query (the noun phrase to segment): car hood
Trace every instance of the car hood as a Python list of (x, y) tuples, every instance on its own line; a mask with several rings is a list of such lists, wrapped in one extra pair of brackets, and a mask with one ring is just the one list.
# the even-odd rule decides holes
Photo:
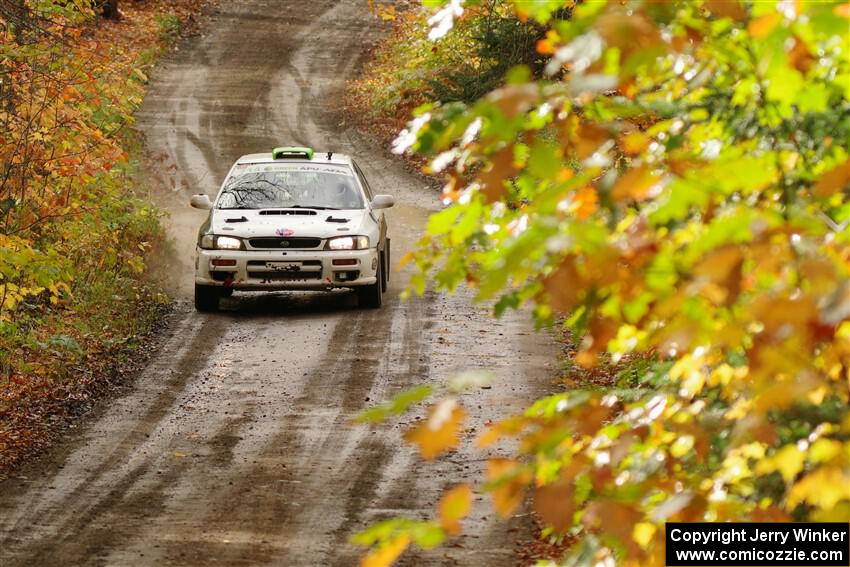
[(349, 234), (365, 234), (364, 224), (373, 222), (367, 210), (316, 210), (300, 209), (278, 210), (239, 210), (217, 209), (212, 212), (210, 227), (212, 233), (246, 238), (272, 236), (300, 236), (324, 238)]

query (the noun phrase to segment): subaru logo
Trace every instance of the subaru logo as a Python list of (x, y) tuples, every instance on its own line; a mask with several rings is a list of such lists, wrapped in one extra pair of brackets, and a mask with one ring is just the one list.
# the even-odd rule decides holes
[(289, 247), (290, 245), (289, 241), (285, 240), (283, 240), (280, 242), (280, 246), (283, 247)]

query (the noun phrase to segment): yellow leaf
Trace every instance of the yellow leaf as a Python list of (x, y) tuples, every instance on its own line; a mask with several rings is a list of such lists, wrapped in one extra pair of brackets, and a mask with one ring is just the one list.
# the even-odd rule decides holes
[(624, 152), (630, 155), (636, 155), (642, 152), (650, 143), (650, 138), (638, 130), (633, 130), (621, 138), (621, 145)]
[(605, 39), (608, 46), (620, 48), (622, 60), (628, 59), (632, 54), (642, 51), (646, 51), (655, 46), (662, 44), (662, 39), (659, 31), (654, 22), (644, 14), (637, 12), (628, 15), (611, 11), (600, 16), (597, 20), (595, 26), (597, 32)]
[(542, 55), (552, 55), (555, 51), (555, 47), (552, 42), (548, 39), (539, 39), (536, 45), (538, 53)]
[(786, 499), (788, 508), (792, 509), (801, 503), (805, 502), (824, 510), (829, 510), (835, 507), (840, 501), (850, 499), (850, 474), (838, 467), (823, 467), (806, 476), (796, 483), (789, 491)]
[(513, 146), (509, 145), (490, 156), (491, 165), (483, 170), (478, 176), (478, 180), (481, 186), (481, 190), (488, 202), (495, 202), (502, 198), (505, 190), (504, 184), (509, 178), (515, 174), (515, 168), (513, 162)]
[(476, 445), (480, 448), (485, 448), (499, 440), (502, 436), (502, 432), (496, 423), (488, 427), (476, 440)]
[(594, 316), (591, 320), (588, 326), (588, 333), (581, 342), (579, 352), (575, 355), (575, 359), (578, 364), (585, 368), (593, 368), (598, 362), (599, 354), (606, 349), (609, 341), (615, 337), (618, 329), (618, 324), (610, 318), (598, 316)]
[(850, 181), (850, 160), (833, 168), (822, 174), (815, 185), (813, 190), (815, 195), (819, 197), (827, 197), (843, 189)]
[(472, 491), (468, 485), (460, 485), (447, 492), (440, 501), (439, 510), (440, 522), (445, 531), (451, 534), (458, 534), (461, 530), (459, 521), (467, 515), (471, 507)]
[(709, 253), (694, 266), (694, 274), (700, 277), (701, 281), (715, 283), (718, 290), (716, 297), (708, 298), (728, 306), (735, 302), (740, 292), (742, 266), (745, 259), (739, 246), (729, 246), (720, 247)]
[(649, 195), (652, 188), (656, 185), (658, 178), (652, 174), (648, 167), (643, 166), (629, 170), (619, 178), (612, 189), (611, 194), (612, 199), (616, 201), (622, 201), (628, 199), (639, 201), (646, 199)]
[(540, 95), (537, 84), (533, 83), (521, 85), (511, 85), (500, 88), (491, 92), (486, 98), (491, 102), (508, 118), (513, 118), (528, 111), (539, 99)]
[(454, 399), (448, 398), (440, 402), (431, 408), (427, 419), (407, 432), (404, 437), (407, 441), (417, 445), (423, 457), (428, 460), (432, 459), (441, 453), (456, 446), (458, 442), (458, 432), (464, 416), (463, 410)]
[(793, 46), (788, 52), (787, 57), (789, 65), (804, 74), (807, 73), (816, 60), (814, 56), (809, 50), (804, 41), (795, 37)]
[(780, 23), (782, 16), (779, 12), (772, 12), (764, 15), (751, 21), (748, 26), (748, 30), (751, 36), (755, 38), (761, 38), (766, 36)]
[(635, 524), (633, 530), (633, 538), (641, 547), (646, 548), (652, 540), (653, 537), (656, 531), (656, 525), (646, 522), (640, 522)]
[(552, 528), (559, 533), (564, 533), (573, 526), (573, 515), (575, 511), (574, 490), (574, 483), (569, 479), (561, 479), (554, 483), (536, 488), (533, 503), (534, 511), (538, 514), (545, 525)]
[(592, 215), (598, 208), (598, 197), (595, 189), (591, 186), (587, 186), (576, 191), (570, 209), (579, 219), (585, 219)]
[(617, 539), (628, 549), (630, 554), (634, 555), (638, 554), (633, 536), (634, 526), (642, 519), (643, 514), (631, 504), (626, 504), (608, 500), (597, 499), (586, 508), (582, 521), (586, 528), (592, 530), (598, 530), (603, 534), (610, 535)]
[(836, 273), (835, 266), (829, 258), (810, 257), (799, 260), (799, 269), (801, 273), (812, 287), (813, 291), (821, 293), (827, 293), (833, 290), (838, 277)]
[(565, 312), (572, 310), (580, 301), (580, 293), (584, 284), (575, 264), (576, 258), (568, 255), (557, 268), (543, 280), (543, 287), (549, 295), (549, 303), (554, 309)]
[(389, 567), (401, 554), (410, 545), (411, 537), (407, 534), (402, 534), (363, 557), (360, 563), (360, 567)]
[(521, 504), (525, 486), (531, 482), (532, 476), (531, 472), (521, 466), (518, 462), (503, 458), (489, 459), (487, 466), (487, 477), (494, 485), (491, 491), (495, 509), (502, 517), (507, 517)]
[(776, 468), (780, 473), (785, 481), (789, 482), (802, 470), (804, 462), (804, 454), (794, 445), (786, 445), (773, 456), (773, 459), (776, 464)]
[(720, 17), (728, 17), (737, 20), (741, 20), (747, 17), (747, 13), (737, 0), (706, 0), (703, 6), (712, 13)]
[(576, 156), (580, 159), (584, 159), (589, 157), (594, 154), (601, 145), (608, 140), (610, 135), (608, 130), (598, 125), (591, 123), (581, 123), (578, 126), (572, 141), (574, 145), (574, 149)]
[(841, 452), (842, 445), (840, 442), (830, 439), (821, 438), (813, 443), (809, 451), (810, 459), (812, 462), (819, 463), (830, 461)]
[(415, 257), (413, 252), (411, 251), (410, 251), (405, 254), (401, 258), (398, 263), (399, 268), (402, 268), (411, 261)]

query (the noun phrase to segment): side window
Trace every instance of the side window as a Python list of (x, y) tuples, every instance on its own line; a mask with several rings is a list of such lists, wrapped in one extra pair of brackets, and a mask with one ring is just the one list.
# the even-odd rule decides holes
[(364, 189), (368, 199), (370, 202), (373, 198), (373, 194), (371, 188), (368, 183), (364, 175), (357, 164), (352, 161), (353, 166), (360, 181)]

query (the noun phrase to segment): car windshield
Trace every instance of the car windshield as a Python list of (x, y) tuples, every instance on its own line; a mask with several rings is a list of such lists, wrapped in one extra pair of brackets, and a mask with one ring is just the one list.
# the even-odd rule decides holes
[(314, 208), (319, 209), (362, 209), (364, 205), (360, 190), (357, 186), (351, 169), (345, 166), (301, 164), (253, 164), (251, 165), (238, 165), (226, 183), (218, 199), (217, 208), (222, 209)]

